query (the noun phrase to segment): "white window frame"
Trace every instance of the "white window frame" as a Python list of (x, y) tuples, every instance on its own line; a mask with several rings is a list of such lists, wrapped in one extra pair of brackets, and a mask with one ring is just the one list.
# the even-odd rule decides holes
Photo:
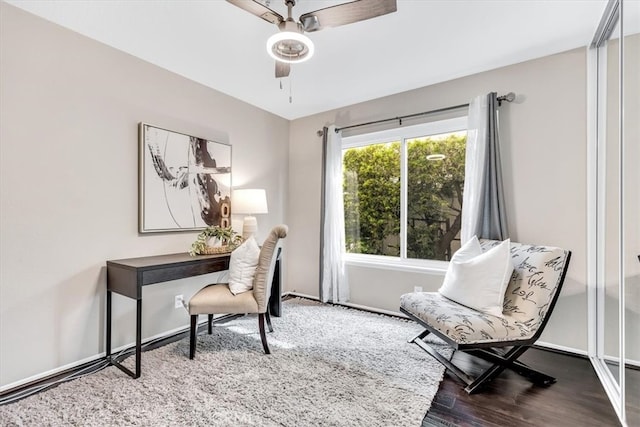
[(408, 196), (407, 179), (406, 141), (418, 138), (447, 133), (463, 131), (467, 130), (467, 116), (442, 120), (370, 133), (351, 136), (342, 138), (342, 150), (361, 147), (374, 144), (400, 141), (401, 145), (400, 150), (400, 177), (401, 187), (400, 202), (401, 206), (400, 213), (400, 245), (401, 249), (399, 257), (380, 255), (345, 253), (345, 262), (350, 265), (354, 265), (394, 270), (444, 273), (449, 265), (448, 261), (418, 259), (409, 259), (406, 254), (407, 216), (406, 201)]

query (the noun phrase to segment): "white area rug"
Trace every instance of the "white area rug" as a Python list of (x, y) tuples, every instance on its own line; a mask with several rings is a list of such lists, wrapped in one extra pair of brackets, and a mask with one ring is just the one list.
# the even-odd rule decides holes
[[(136, 381), (113, 366), (87, 377), (69, 382), (21, 401), (0, 407), (0, 425), (6, 426), (274, 426), (419, 426), (438, 388), (445, 370), (426, 353), (406, 340), (421, 332), (421, 328), (414, 323), (386, 316), (298, 299), (283, 302), (283, 317), (272, 319), (275, 332), (268, 334), (272, 355), (264, 355), (260, 341), (256, 316), (246, 316), (214, 328), (214, 335), (199, 334), (195, 360), (188, 360), (188, 338), (142, 354), (142, 377)], [(124, 363), (131, 367), (134, 359), (130, 358)]]

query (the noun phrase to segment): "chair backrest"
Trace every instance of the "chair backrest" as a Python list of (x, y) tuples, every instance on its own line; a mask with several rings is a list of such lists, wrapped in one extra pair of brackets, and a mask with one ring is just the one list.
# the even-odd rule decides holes
[(286, 237), (289, 228), (285, 225), (278, 225), (272, 229), (261, 247), (258, 264), (253, 284), (253, 295), (258, 304), (258, 312), (262, 313), (266, 312), (271, 291), (271, 287), (277, 258), (281, 244), (281, 239)]
[[(514, 271), (506, 291), (503, 307), (503, 316), (512, 318), (518, 326), (530, 333), (536, 338), (540, 335), (556, 302), (566, 275), (570, 259), (571, 252), (557, 247), (528, 245), (511, 242), (511, 254), (514, 267)], [(501, 241), (489, 240), (481, 240), (481, 245), (484, 251), (496, 246)]]

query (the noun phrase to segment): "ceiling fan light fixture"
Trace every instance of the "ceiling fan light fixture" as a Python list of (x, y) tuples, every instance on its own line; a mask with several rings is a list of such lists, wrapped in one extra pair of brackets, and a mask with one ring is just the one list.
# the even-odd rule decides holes
[(314, 53), (314, 44), (308, 37), (301, 33), (293, 31), (282, 31), (269, 37), (266, 47), (268, 52), (271, 57), (278, 61), (288, 63), (298, 63), (306, 61), (312, 57)]
[(276, 61), (275, 78), (288, 77), (291, 68), (289, 64), (303, 62), (309, 60), (314, 54), (314, 43), (303, 33), (319, 31), (323, 29), (345, 25), (374, 18), (397, 11), (397, 0), (366, 0), (350, 1), (301, 14), (297, 23), (293, 18), (292, 11), (298, 0), (283, 0), (287, 10), (287, 18), (270, 8), (271, 0), (225, 0), (228, 2), (279, 28), (280, 32), (270, 37), (267, 41), (266, 49), (268, 53)]

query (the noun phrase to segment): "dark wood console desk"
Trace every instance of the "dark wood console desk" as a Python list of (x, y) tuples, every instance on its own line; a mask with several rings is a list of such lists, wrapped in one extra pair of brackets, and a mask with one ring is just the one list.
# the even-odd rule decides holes
[[(173, 254), (115, 260), (107, 261), (106, 335), (106, 360), (134, 378), (140, 378), (141, 369), (142, 315), (142, 287), (148, 285), (227, 270), (229, 266), (230, 254), (218, 255), (201, 255), (193, 257), (186, 253)], [(120, 364), (111, 354), (112, 291), (136, 300), (136, 316), (135, 373)], [(280, 316), (280, 282), (280, 260), (278, 259), (272, 285), (272, 291), (269, 306), (270, 313), (276, 317)]]

